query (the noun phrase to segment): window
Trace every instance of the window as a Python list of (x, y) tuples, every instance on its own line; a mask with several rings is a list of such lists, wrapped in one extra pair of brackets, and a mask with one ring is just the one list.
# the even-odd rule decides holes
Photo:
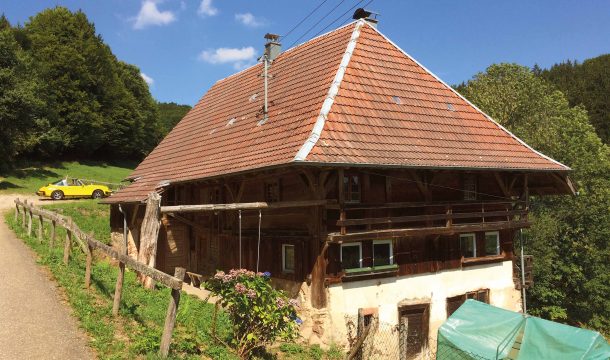
[(489, 304), (489, 289), (481, 289), (476, 291), (468, 292), (464, 294), (452, 297), (447, 298), (446, 303), (447, 317), (451, 316), (467, 299), (471, 299), (483, 302)]
[(388, 265), (392, 265), (393, 261), (392, 240), (379, 240), (373, 242), (373, 267)]
[(499, 255), (500, 253), (500, 243), (499, 232), (495, 231), (496, 232), (486, 232), (485, 235), (485, 255)]
[(347, 269), (362, 268), (362, 250), (361, 243), (349, 243), (347, 244), (341, 244), (341, 253), (340, 257), (343, 269)]
[(477, 198), (477, 189), (476, 176), (473, 174), (465, 174), (463, 180), (463, 199), (466, 200), (476, 200)]
[(349, 203), (359, 203), (361, 200), (361, 186), (359, 176), (352, 174), (344, 175), (343, 181), (345, 201)]
[(269, 181), (264, 183), (264, 191), (265, 201), (268, 202), (276, 202), (280, 201), (280, 186), (279, 181), (275, 180), (273, 181)]
[(463, 257), (468, 258), (473, 258), (477, 256), (476, 245), (476, 237), (474, 233), (468, 234), (459, 234), (460, 242), (460, 246)]
[(283, 244), (282, 247), (282, 271), (286, 273), (294, 273), (295, 267), (295, 245)]

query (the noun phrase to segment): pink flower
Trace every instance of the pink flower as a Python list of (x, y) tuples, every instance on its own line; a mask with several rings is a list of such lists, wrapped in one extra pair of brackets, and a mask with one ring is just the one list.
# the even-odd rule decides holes
[(280, 298), (279, 297), (276, 301), (276, 303), (277, 307), (281, 309), (282, 308), (286, 306), (286, 303), (284, 299)]
[(241, 294), (245, 293), (248, 289), (243, 284), (239, 283), (238, 282), (235, 286), (235, 290), (239, 293)]
[(248, 289), (246, 295), (247, 297), (252, 299), (257, 297), (256, 291), (252, 289)]

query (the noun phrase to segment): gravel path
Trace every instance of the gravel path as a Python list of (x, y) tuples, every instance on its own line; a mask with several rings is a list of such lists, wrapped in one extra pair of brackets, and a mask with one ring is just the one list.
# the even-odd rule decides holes
[[(63, 303), (54, 284), (35, 263), (35, 255), (8, 227), (1, 218), (0, 223), (0, 359), (94, 359), (93, 353), (87, 345), (87, 338), (82, 330), (78, 328), (77, 320), (71, 316), (69, 306)], [(37, 197), (18, 195), (0, 195), (0, 214), (15, 207), (13, 201), (16, 196), (39, 204)]]

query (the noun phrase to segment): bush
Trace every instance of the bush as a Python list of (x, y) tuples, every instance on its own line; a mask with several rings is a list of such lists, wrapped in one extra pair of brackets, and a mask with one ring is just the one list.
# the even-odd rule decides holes
[(233, 328), (233, 336), (230, 344), (240, 358), (244, 359), (249, 357), (253, 351), (279, 340), (290, 340), (295, 339), (298, 333), (298, 325), (302, 322), (296, 315), (296, 301), (288, 299), (284, 292), (275, 289), (271, 286), (269, 273), (256, 273), (244, 269), (232, 270), (227, 274), (222, 271), (217, 272), (215, 276), (206, 282), (205, 288), (220, 299), (219, 303), (227, 312)]

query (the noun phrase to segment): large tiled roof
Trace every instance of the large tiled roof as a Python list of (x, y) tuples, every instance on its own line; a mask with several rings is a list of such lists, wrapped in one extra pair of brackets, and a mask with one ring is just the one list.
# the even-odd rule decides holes
[(284, 52), (273, 61), (269, 71), (269, 119), (261, 124), (263, 99), (262, 64), (257, 65), (217, 82), (130, 176), (135, 182), (106, 200), (107, 202), (140, 201), (162, 181), (181, 182), (218, 176), (261, 168), (306, 162), (315, 163), (411, 167), (563, 171), (567, 167), (535, 151), (469, 103), (372, 27), (360, 20)]

